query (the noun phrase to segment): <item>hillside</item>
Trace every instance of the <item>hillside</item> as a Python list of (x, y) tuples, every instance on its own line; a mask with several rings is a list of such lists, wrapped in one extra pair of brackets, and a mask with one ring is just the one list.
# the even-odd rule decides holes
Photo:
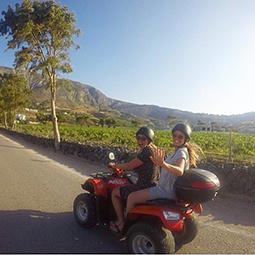
[[(162, 107), (154, 105), (143, 105), (125, 102), (107, 97), (107, 96), (93, 86), (88, 85), (75, 81), (71, 81), (72, 86), (61, 87), (57, 93), (57, 108), (79, 112), (88, 112), (93, 113), (103, 111), (116, 116), (126, 118), (137, 118), (148, 123), (152, 123), (159, 129), (167, 128), (168, 122), (167, 116), (174, 116), (181, 120), (185, 120), (195, 126), (200, 121), (207, 123), (216, 122), (221, 126), (233, 126), (238, 128), (240, 132), (255, 133), (255, 112), (246, 113), (238, 115), (217, 115), (201, 113), (195, 113)], [(50, 107), (50, 92), (45, 89), (45, 83), (41, 78), (39, 74), (35, 77), (30, 77), (30, 87), (34, 92), (32, 99), (35, 106), (46, 107)], [(13, 69), (0, 66), (0, 72), (10, 71)]]

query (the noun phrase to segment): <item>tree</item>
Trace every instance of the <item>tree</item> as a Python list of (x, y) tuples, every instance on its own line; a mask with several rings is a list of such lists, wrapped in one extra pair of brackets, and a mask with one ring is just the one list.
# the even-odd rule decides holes
[(176, 125), (174, 124), (178, 123), (178, 118), (176, 116), (168, 115), (167, 118), (169, 122), (169, 125), (170, 127)]
[(99, 126), (100, 124), (102, 128), (103, 127), (105, 123), (105, 119), (101, 118), (100, 117), (99, 124)]
[(23, 0), (21, 4), (15, 4), (15, 11), (9, 4), (8, 10), (2, 12), (4, 18), (0, 22), (0, 36), (6, 36), (8, 49), (17, 49), (15, 56), (14, 67), (21, 69), (28, 70), (33, 74), (40, 72), (47, 82), (47, 88), (50, 88), (51, 94), (51, 111), (53, 128), (55, 143), (55, 148), (59, 150), (60, 141), (60, 137), (56, 112), (56, 94), (58, 86), (58, 78), (61, 73), (70, 73), (72, 70), (69, 60), (69, 55), (68, 50), (73, 46), (80, 47), (71, 39), (74, 35), (79, 36), (81, 31), (75, 27), (76, 20), (73, 13), (68, 13), (68, 7), (62, 7), (60, 3), (58, 4), (53, 0), (46, 1), (30, 0)]
[(109, 127), (108, 128), (112, 126), (116, 127), (116, 121), (114, 119), (110, 118), (109, 118), (105, 120), (105, 124)]
[(131, 120), (131, 124), (135, 127), (138, 127), (141, 123), (137, 120)]
[(13, 129), (15, 121), (15, 116), (17, 112), (18, 109), (25, 106), (29, 103), (29, 99), (28, 101), (27, 96), (32, 91), (27, 88), (27, 82), (24, 77), (18, 75), (14, 73), (2, 73), (4, 74), (0, 74), (0, 110), (3, 114), (5, 127)]
[(205, 125), (207, 124), (203, 121), (202, 120), (198, 120), (197, 123), (197, 125)]
[(88, 124), (88, 120), (91, 118), (89, 116), (85, 114), (80, 114), (82, 115), (76, 116), (75, 123), (77, 124), (81, 124), (79, 125), (84, 124)]

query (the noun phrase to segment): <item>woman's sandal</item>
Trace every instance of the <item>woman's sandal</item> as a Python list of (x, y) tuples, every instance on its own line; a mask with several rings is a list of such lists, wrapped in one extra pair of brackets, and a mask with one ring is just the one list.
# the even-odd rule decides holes
[(119, 228), (119, 227), (115, 222), (111, 221), (110, 224), (110, 230), (115, 233), (120, 233), (121, 231)]

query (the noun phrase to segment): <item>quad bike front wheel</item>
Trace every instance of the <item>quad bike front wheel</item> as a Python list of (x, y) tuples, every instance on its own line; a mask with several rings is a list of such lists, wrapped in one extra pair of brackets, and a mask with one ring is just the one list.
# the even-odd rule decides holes
[(177, 246), (181, 246), (185, 244), (190, 243), (196, 236), (198, 232), (198, 220), (195, 214), (193, 213), (191, 217), (189, 218), (184, 219), (183, 228), (183, 229), (179, 231), (175, 231), (174, 230), (173, 235), (175, 239), (175, 242)]
[(152, 225), (146, 222), (139, 222), (131, 226), (127, 233), (126, 238), (126, 242), (127, 248), (129, 253), (138, 254), (153, 254), (157, 253), (166, 254), (170, 254), (175, 252), (175, 244), (173, 236), (171, 232), (160, 225), (155, 225), (157, 224)]
[(96, 225), (96, 208), (94, 196), (90, 194), (85, 194), (85, 193), (77, 196), (74, 202), (73, 210), (75, 218), (80, 225), (85, 228), (90, 228)]

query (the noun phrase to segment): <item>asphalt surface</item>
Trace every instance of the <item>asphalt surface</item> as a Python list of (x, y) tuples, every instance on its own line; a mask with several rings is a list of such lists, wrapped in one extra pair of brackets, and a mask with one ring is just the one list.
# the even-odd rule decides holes
[[(125, 242), (110, 234), (107, 230), (97, 226), (89, 230), (85, 230), (78, 225), (73, 216), (72, 208), (75, 197), (83, 191), (80, 186), (91, 172), (108, 171), (105, 167), (87, 162), (79, 158), (30, 144), (21, 139), (8, 135), (0, 134), (0, 253), (94, 253), (99, 254), (126, 253)], [(175, 252), (179, 254), (255, 254), (255, 198), (222, 194), (213, 201), (203, 204), (203, 213), (199, 216), (200, 230), (195, 240)]]

